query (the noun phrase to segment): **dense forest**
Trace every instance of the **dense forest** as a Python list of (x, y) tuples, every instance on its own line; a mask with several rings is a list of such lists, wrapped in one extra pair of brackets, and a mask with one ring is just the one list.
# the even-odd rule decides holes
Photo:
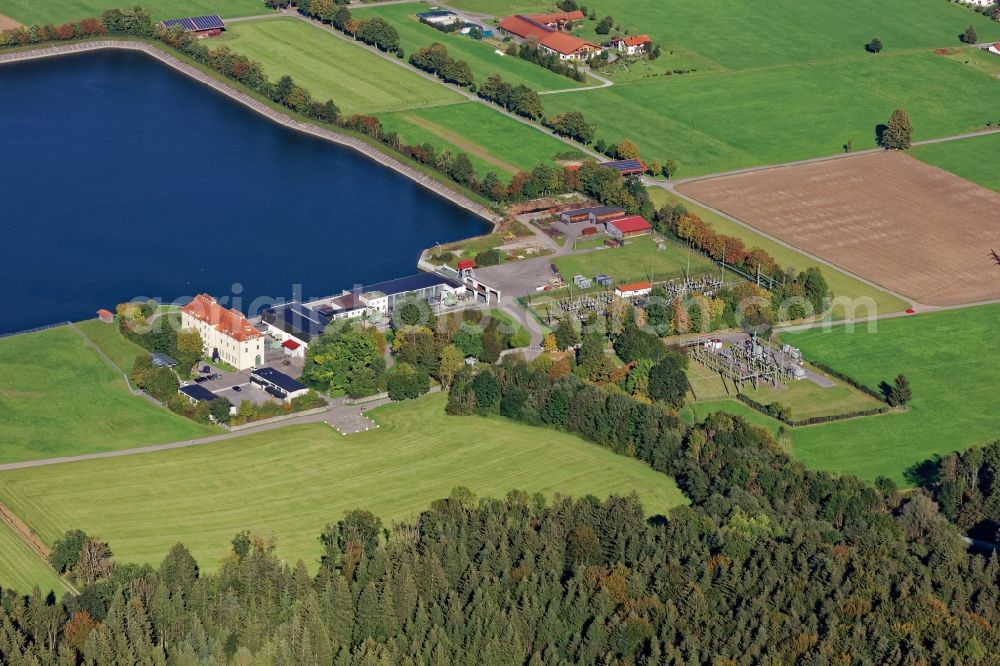
[[(77, 539), (84, 553), (61, 547), (62, 566), (73, 569), (75, 558), (88, 562), (82, 593), (56, 600), (4, 590), (0, 613), (0, 662), (12, 664), (73, 663), (402, 664), (980, 664), (993, 663), (1000, 645), (1000, 561), (968, 553), (959, 533), (924, 491), (905, 493), (805, 469), (786, 454), (771, 432), (720, 413), (687, 430), (661, 411), (647, 413), (661, 431), (642, 452), (628, 449), (676, 478), (692, 504), (648, 520), (636, 498), (544, 498), (513, 491), (504, 499), (478, 499), (461, 487), (428, 508), (411, 524), (384, 526), (374, 515), (360, 510), (335, 518), (319, 537), (325, 552), (317, 566), (283, 564), (266, 541), (242, 532), (233, 539), (231, 552), (214, 573), (204, 575), (183, 545), (174, 546), (158, 568), (112, 563), (93, 555), (92, 539)], [(530, 383), (519, 369), (519, 389), (531, 394), (524, 405), (546, 405), (549, 391), (566, 391), (559, 381)], [(596, 386), (582, 389), (601, 392), (609, 402), (616, 394)]]

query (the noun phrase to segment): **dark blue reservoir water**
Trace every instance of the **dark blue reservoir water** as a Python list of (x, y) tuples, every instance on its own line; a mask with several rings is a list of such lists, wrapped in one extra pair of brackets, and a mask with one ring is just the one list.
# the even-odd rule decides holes
[(138, 296), (174, 300), (205, 291), (250, 311), (255, 299), (290, 298), (297, 288), (304, 297), (318, 297), (361, 284), (412, 274), (421, 248), (485, 232), (482, 220), (354, 152), (275, 125), (217, 93), (140, 54), (106, 52), (1, 66), (0, 76), (0, 333), (93, 316), (96, 310)]

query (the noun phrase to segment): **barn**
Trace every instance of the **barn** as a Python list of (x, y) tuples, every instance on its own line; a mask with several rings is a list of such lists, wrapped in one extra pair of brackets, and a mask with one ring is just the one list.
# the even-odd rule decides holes
[(647, 167), (641, 159), (633, 159), (617, 160), (600, 163), (600, 166), (610, 167), (618, 171), (624, 176), (642, 175), (647, 171)]
[(652, 225), (642, 217), (637, 215), (625, 217), (610, 221), (606, 226), (607, 234), (613, 238), (622, 241), (628, 238), (644, 235), (652, 233)]

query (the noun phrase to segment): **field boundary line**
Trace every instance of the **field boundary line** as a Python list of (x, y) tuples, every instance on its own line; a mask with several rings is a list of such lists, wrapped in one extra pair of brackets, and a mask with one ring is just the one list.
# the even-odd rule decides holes
[(52, 570), (66, 589), (75, 594), (80, 592), (62, 576), (55, 572), (49, 561), (50, 550), (33, 529), (28, 526), (21, 518), (2, 502), (0, 502), (0, 520), (11, 529), (17, 539), (34, 555), (38, 557), (46, 568)]

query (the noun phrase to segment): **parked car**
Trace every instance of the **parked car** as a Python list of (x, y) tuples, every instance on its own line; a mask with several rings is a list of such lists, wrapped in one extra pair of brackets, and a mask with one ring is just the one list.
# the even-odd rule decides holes
[(234, 392), (241, 392), (242, 390), (242, 388), (238, 385), (234, 386), (232, 388)]
[(202, 367), (201, 372), (204, 373), (209, 373), (212, 371), (211, 370), (210, 366), (206, 365)]

